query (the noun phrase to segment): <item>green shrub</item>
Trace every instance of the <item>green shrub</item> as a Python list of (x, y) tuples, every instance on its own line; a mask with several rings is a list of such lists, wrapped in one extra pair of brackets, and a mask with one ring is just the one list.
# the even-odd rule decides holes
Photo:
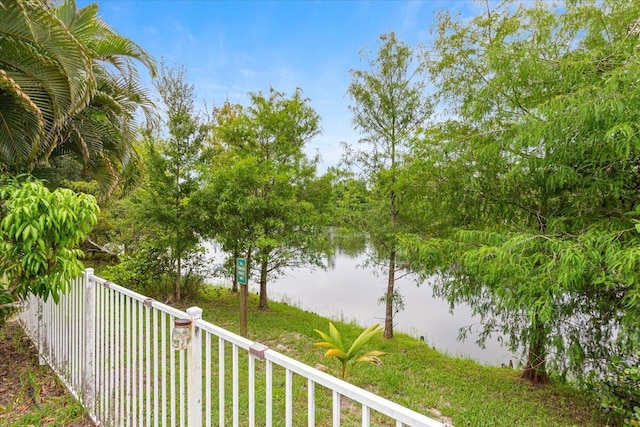
[[(173, 293), (176, 277), (169, 251), (165, 248), (161, 248), (150, 241), (145, 241), (137, 244), (134, 250), (130, 250), (128, 254), (121, 256), (121, 263), (105, 268), (104, 277), (117, 284), (158, 300), (167, 300)], [(194, 253), (183, 265), (181, 288), (182, 296), (188, 298), (196, 293), (204, 284), (204, 261), (201, 253)]]
[(625, 425), (636, 427), (640, 427), (640, 354), (626, 361), (618, 360), (613, 360), (610, 365), (610, 373), (608, 377), (603, 380), (597, 380), (593, 379), (589, 382), (600, 399), (604, 410), (611, 414)]

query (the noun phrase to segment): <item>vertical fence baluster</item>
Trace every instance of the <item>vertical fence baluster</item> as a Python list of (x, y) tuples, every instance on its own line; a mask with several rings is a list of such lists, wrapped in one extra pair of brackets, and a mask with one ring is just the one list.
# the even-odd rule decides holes
[[(175, 350), (172, 348), (169, 349), (170, 355), (170, 365), (169, 369), (170, 375), (170, 401), (169, 412), (171, 420), (171, 427), (176, 427), (176, 387), (175, 380), (176, 382), (175, 373)], [(172, 328), (174, 320), (173, 317), (170, 318), (171, 322), (170, 324)]]
[(340, 425), (340, 404), (341, 396), (337, 391), (333, 391), (332, 394), (332, 400), (333, 422), (333, 427), (339, 427)]
[(94, 402), (95, 402), (94, 380), (95, 376), (94, 370), (95, 366), (95, 326), (95, 321), (96, 305), (94, 284), (92, 280), (93, 269), (86, 269), (84, 276), (84, 340), (83, 338), (85, 352), (84, 357), (82, 388), (82, 399), (85, 406), (88, 410), (90, 414), (95, 414)]
[(287, 427), (292, 427), (293, 421), (292, 417), (293, 415), (293, 374), (290, 369), (286, 369), (285, 372), (285, 421)]
[(162, 313), (161, 320), (161, 384), (162, 382), (161, 399), (162, 403), (161, 408), (162, 412), (161, 417), (162, 423), (162, 427), (166, 427), (167, 421), (167, 403), (168, 399), (167, 392), (167, 367), (166, 363), (167, 357), (166, 350), (167, 352), (167, 323), (166, 321), (169, 315), (165, 313)]
[(151, 306), (152, 300), (148, 299), (144, 303), (145, 309), (145, 335), (146, 339), (145, 348), (146, 356), (145, 354), (146, 365), (145, 369), (146, 397), (146, 426), (151, 427), (151, 383), (151, 340)]
[(272, 406), (273, 402), (272, 389), (272, 362), (268, 359), (266, 362), (266, 388), (265, 392), (266, 396), (266, 427), (272, 427), (272, 420), (273, 410)]
[(159, 343), (158, 316), (158, 310), (154, 308), (153, 313), (153, 332), (154, 336), (153, 353), (154, 356), (153, 361), (153, 406), (154, 410), (153, 415), (154, 423), (154, 427), (158, 427), (159, 423), (159, 366), (158, 362), (159, 358), (159, 351), (158, 347)]
[(203, 310), (198, 307), (191, 307), (187, 309), (187, 313), (191, 321), (191, 337), (190, 344), (187, 349), (187, 353), (188, 361), (187, 365), (188, 369), (188, 380), (187, 384), (188, 390), (188, 426), (193, 427), (202, 427), (202, 350), (201, 331), (196, 325), (196, 321), (201, 319)]
[(367, 405), (362, 405), (362, 427), (369, 427), (370, 425), (370, 409)]
[(127, 355), (126, 336), (128, 335), (128, 331), (126, 321), (127, 314), (126, 311), (126, 302), (129, 298), (121, 293), (119, 293), (117, 313), (118, 311), (117, 322), (119, 326), (118, 341), (118, 351), (119, 357), (117, 366), (119, 379), (117, 382), (117, 387), (119, 395), (118, 398), (120, 402), (119, 407), (118, 423), (121, 425), (126, 425), (128, 412), (127, 413), (126, 378), (127, 370), (126, 359)]
[(69, 360), (66, 373), (67, 384), (69, 384), (71, 390), (74, 390), (75, 386), (76, 356), (77, 358), (76, 347), (77, 342), (76, 337), (77, 308), (75, 304), (75, 296), (73, 290), (73, 280), (72, 280), (67, 293), (64, 297), (68, 305), (68, 311), (70, 318), (68, 338), (69, 340)]
[(124, 319), (127, 331), (127, 335), (125, 339), (125, 347), (126, 351), (125, 364), (125, 382), (124, 386), (125, 392), (126, 407), (125, 426), (131, 426), (133, 422), (132, 385), (132, 381), (133, 369), (132, 362), (133, 346), (132, 342), (133, 338), (132, 327), (132, 298), (126, 298), (124, 304), (125, 319)]
[[(46, 304), (43, 308), (43, 328), (42, 333), (44, 334), (44, 338), (42, 341), (42, 346), (38, 345), (38, 350), (39, 358), (43, 358), (43, 361), (51, 363), (52, 358), (52, 354), (51, 329), (51, 313), (50, 304)], [(29, 336), (31, 336), (30, 332), (26, 331)]]
[(138, 321), (137, 325), (138, 329), (138, 364), (137, 368), (138, 376), (138, 417), (136, 420), (136, 425), (140, 426), (144, 425), (144, 421), (147, 414), (144, 407), (144, 339), (144, 308), (143, 304), (136, 300), (136, 307), (138, 311)]
[(249, 398), (248, 406), (249, 414), (249, 427), (255, 427), (255, 357), (249, 353), (248, 360), (248, 374), (249, 388), (248, 386)]
[(225, 342), (223, 338), (219, 336), (219, 344), (218, 351), (219, 355), (218, 366), (219, 364), (218, 371), (219, 395), (219, 426), (221, 427), (225, 426), (225, 348)]
[(81, 396), (82, 372), (82, 368), (84, 364), (84, 353), (82, 350), (82, 346), (84, 342), (83, 311), (83, 302), (82, 302), (84, 294), (83, 289), (80, 285), (80, 277), (75, 279), (73, 292), (74, 296), (74, 302), (76, 315), (74, 340), (75, 344), (75, 355), (74, 362), (75, 366), (74, 375), (74, 384), (75, 390), (78, 396)]
[(137, 392), (137, 377), (136, 372), (138, 352), (139, 351), (137, 343), (138, 342), (137, 335), (137, 313), (136, 306), (137, 302), (135, 300), (131, 300), (131, 327), (130, 332), (132, 333), (131, 344), (132, 351), (131, 352), (131, 365), (130, 369), (131, 373), (131, 386), (130, 384), (131, 392), (132, 416), (132, 425), (138, 425), (138, 415)]
[(113, 321), (112, 302), (113, 292), (108, 288), (106, 292), (105, 318), (106, 322), (105, 327), (105, 392), (104, 396), (105, 410), (105, 418), (109, 424), (110, 418), (110, 412), (111, 406), (110, 401), (112, 382), (110, 371), (110, 366), (112, 362), (111, 347), (111, 325)]
[(102, 403), (101, 397), (102, 385), (102, 378), (101, 373), (103, 372), (101, 364), (102, 356), (102, 307), (101, 309), (102, 301), (102, 286), (95, 286), (96, 306), (96, 336), (95, 367), (96, 413), (98, 419), (102, 419), (101, 415)]
[(60, 335), (63, 353), (61, 355), (61, 359), (59, 367), (59, 371), (61, 375), (66, 376), (66, 368), (68, 365), (69, 343), (68, 336), (68, 314), (66, 301), (62, 296), (58, 305), (58, 311), (61, 318), (61, 322)]
[(308, 399), (307, 405), (308, 419), (307, 423), (308, 427), (315, 427), (315, 382), (309, 378), (307, 381), (307, 401)]
[(185, 426), (186, 411), (185, 410), (185, 401), (186, 397), (185, 392), (186, 389), (185, 384), (185, 373), (184, 371), (185, 367), (184, 352), (179, 350), (179, 403), (180, 425), (181, 427)]
[(233, 415), (233, 427), (239, 427), (239, 380), (238, 369), (239, 371), (238, 362), (238, 346), (232, 343), (232, 393)]
[(211, 381), (212, 372), (211, 359), (211, 334), (207, 332), (205, 338), (205, 370), (204, 374), (205, 380), (205, 427), (211, 427), (211, 410), (212, 404)]
[(120, 349), (121, 343), (120, 339), (121, 329), (121, 310), (122, 294), (117, 292), (114, 297), (114, 306), (111, 308), (114, 315), (114, 322), (115, 326), (114, 333), (114, 340), (113, 345), (115, 353), (114, 362), (114, 411), (114, 421), (118, 423), (122, 423), (122, 411), (120, 395), (122, 387), (120, 375), (121, 364), (120, 355)]

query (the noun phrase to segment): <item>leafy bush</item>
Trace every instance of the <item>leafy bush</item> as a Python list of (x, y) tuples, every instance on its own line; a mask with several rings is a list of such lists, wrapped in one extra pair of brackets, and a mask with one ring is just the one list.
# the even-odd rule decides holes
[(603, 380), (592, 379), (590, 383), (600, 399), (604, 410), (612, 415), (622, 421), (624, 425), (636, 427), (640, 427), (640, 363), (640, 354), (626, 361), (618, 360), (613, 360), (610, 365), (610, 375)]
[(47, 189), (42, 182), (25, 175), (14, 177), (3, 175), (0, 179), (0, 273), (0, 309), (3, 315), (7, 315), (7, 308), (31, 294), (39, 296), (46, 300), (50, 295), (57, 303), (61, 294), (66, 291), (69, 281), (82, 273), (83, 265), (80, 259), (85, 255), (78, 248), (96, 222), (99, 208), (95, 198), (89, 195), (75, 193), (68, 189), (59, 188), (54, 191)]
[(140, 244), (134, 251), (121, 256), (121, 262), (115, 265), (107, 267), (104, 272), (105, 278), (117, 284), (128, 288), (140, 293), (159, 299), (165, 298), (172, 294), (173, 290), (173, 282), (170, 280), (168, 272), (171, 271), (170, 258), (165, 250), (148, 243)]
[[(176, 278), (169, 250), (162, 248), (150, 241), (138, 242), (135, 248), (121, 257), (121, 263), (105, 268), (104, 277), (117, 284), (128, 288), (147, 296), (160, 300), (167, 300), (173, 293)], [(204, 261), (201, 253), (194, 253), (183, 266), (181, 289), (183, 296), (188, 297), (195, 294), (204, 284)]]

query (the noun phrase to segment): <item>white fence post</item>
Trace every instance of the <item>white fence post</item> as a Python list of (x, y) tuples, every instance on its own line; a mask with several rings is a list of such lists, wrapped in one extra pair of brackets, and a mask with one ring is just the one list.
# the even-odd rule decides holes
[(187, 403), (188, 407), (187, 411), (189, 427), (202, 427), (202, 359), (201, 355), (202, 347), (200, 329), (195, 327), (195, 321), (201, 319), (203, 310), (198, 307), (190, 307), (186, 311), (191, 321), (191, 336), (190, 343), (187, 349)]
[(84, 273), (84, 329), (83, 333), (84, 345), (84, 361), (82, 377), (81, 394), (84, 405), (89, 411), (89, 413), (94, 413), (95, 391), (95, 363), (94, 361), (95, 355), (95, 284), (91, 279), (94, 273), (94, 269), (88, 267)]

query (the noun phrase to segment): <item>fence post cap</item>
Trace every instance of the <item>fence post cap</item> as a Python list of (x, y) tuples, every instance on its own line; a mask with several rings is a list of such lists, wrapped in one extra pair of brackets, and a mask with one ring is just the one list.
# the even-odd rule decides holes
[(249, 351), (250, 349), (250, 354), (259, 359), (259, 360), (263, 360), (265, 359), (264, 355), (265, 351), (269, 349), (269, 347), (263, 344), (258, 342), (255, 342), (250, 346)]
[(202, 318), (203, 309), (199, 307), (195, 306), (187, 309), (186, 312), (192, 320), (193, 319), (198, 319)]

